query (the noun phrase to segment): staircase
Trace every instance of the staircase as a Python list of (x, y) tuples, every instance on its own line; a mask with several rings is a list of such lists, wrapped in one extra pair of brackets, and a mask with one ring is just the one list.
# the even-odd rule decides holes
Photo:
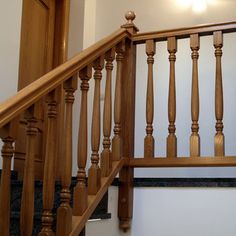
[[(162, 31), (142, 33), (138, 33), (138, 29), (133, 22), (135, 18), (134, 12), (127, 12), (126, 17), (127, 23), (111, 35), (103, 39), (37, 80), (0, 105), (0, 136), (3, 142), (2, 153), (2, 168), (0, 202), (0, 235), (6, 236), (10, 235), (10, 222), (11, 210), (10, 205), (11, 189), (11, 160), (14, 154), (14, 144), (16, 135), (17, 117), (23, 114), (27, 124), (26, 132), (27, 138), (26, 157), (20, 209), (19, 235), (29, 236), (38, 229), (34, 225), (34, 220), (37, 215), (37, 208), (35, 204), (35, 196), (42, 193), (42, 214), (40, 211), (41, 224), (39, 236), (56, 236), (78, 236), (82, 230), (114, 179), (119, 172), (119, 194), (118, 215), (120, 222), (120, 228), (125, 232), (129, 230), (133, 212), (133, 178), (134, 168), (155, 167), (199, 167), (236, 166), (236, 156), (225, 156), (225, 143), (223, 129), (223, 93), (221, 64), (223, 41), (223, 35), (236, 32), (236, 22), (206, 25)], [(214, 139), (214, 156), (208, 157), (201, 156), (200, 147), (199, 121), (199, 106), (198, 65), (200, 38), (208, 35), (213, 36), (216, 63), (215, 86), (215, 105), (216, 133)], [(175, 65), (178, 39), (189, 38), (191, 51), (192, 69), (191, 114), (192, 121), (189, 150), (191, 154), (187, 157), (178, 157), (175, 121), (176, 117), (176, 102)], [(156, 43), (166, 40), (170, 66), (169, 74), (168, 119), (169, 123), (165, 157), (155, 157), (153, 130), (154, 101), (153, 82), (153, 68)], [(144, 156), (140, 158), (134, 157), (135, 109), (136, 48), (138, 44), (145, 44), (146, 48), (148, 72), (147, 80), (146, 105), (146, 135), (144, 139)], [(37, 101), (46, 98), (47, 114), (46, 149), (42, 189), (37, 190), (34, 179), (35, 173), (34, 163), (37, 132)], [(64, 135), (63, 166), (61, 177), (61, 188), (57, 189), (55, 184), (56, 154), (57, 130), (58, 102), (56, 90), (60, 86), (64, 87), (65, 101), (65, 107), (63, 115), (65, 119), (64, 127), (60, 127)], [(72, 124), (74, 95), (80, 83), (81, 97), (80, 118), (79, 122), (78, 141), (77, 177), (75, 186), (71, 185), (72, 167)], [(92, 123), (88, 123), (88, 97), (89, 85), (93, 76), (95, 85), (93, 91)], [(100, 104), (101, 82), (104, 69), (106, 85), (102, 121)], [(91, 128), (91, 153), (88, 151), (88, 134)], [(116, 74), (115, 80), (111, 77), (115, 65)], [(90, 153), (90, 166), (87, 172), (86, 167)], [(54, 205), (55, 198), (60, 200), (60, 205)], [(115, 81), (115, 91), (112, 90), (112, 81)], [(73, 206), (70, 205), (73, 191)], [(54, 225), (54, 213), (56, 217), (56, 225)], [(114, 91), (114, 103), (111, 97)], [(114, 120), (112, 120), (112, 113), (114, 109)], [(101, 133), (104, 138), (101, 143)], [(112, 124), (114, 129), (112, 134)]]

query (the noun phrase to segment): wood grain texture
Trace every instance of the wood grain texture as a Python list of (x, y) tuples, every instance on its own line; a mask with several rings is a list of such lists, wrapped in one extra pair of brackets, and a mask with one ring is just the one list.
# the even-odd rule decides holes
[(116, 56), (117, 65), (116, 78), (115, 92), (114, 111), (114, 136), (112, 140), (112, 155), (113, 161), (118, 160), (121, 158), (122, 149), (121, 131), (121, 104), (122, 80), (121, 75), (122, 77), (122, 70), (124, 57), (125, 47), (125, 43), (123, 42), (117, 46), (116, 51), (117, 55)]
[(55, 162), (56, 156), (55, 158), (56, 129), (56, 125), (57, 111), (56, 107), (57, 105), (55, 95), (55, 91), (48, 94), (47, 101), (48, 105), (47, 122), (47, 134), (46, 149), (47, 151), (45, 155), (44, 173), (43, 184), (43, 204), (42, 223), (42, 227), (41, 231), (39, 235), (42, 236), (51, 236), (55, 234), (52, 229), (53, 219), (52, 210), (54, 201), (55, 183)]
[(213, 32), (217, 31), (221, 31), (224, 33), (229, 33), (236, 32), (236, 21), (231, 21), (233, 22), (216, 23), (218, 24), (212, 23), (214, 24), (202, 24), (197, 26), (180, 28), (174, 29), (162, 30), (164, 31), (148, 32), (140, 33), (133, 35), (132, 39), (134, 43), (139, 44), (144, 44), (146, 40), (165, 41), (170, 37), (176, 37), (177, 39), (184, 38), (188, 38), (193, 34), (199, 34), (199, 36), (213, 35)]
[[(123, 64), (122, 79), (122, 92), (121, 97), (122, 101), (121, 114), (121, 126), (122, 150), (122, 156), (132, 159), (134, 156), (134, 148), (135, 126), (135, 104), (136, 70), (136, 47), (131, 40), (126, 40), (126, 47), (125, 56)], [(118, 209), (119, 225), (120, 229), (126, 232), (131, 226), (131, 221), (133, 214), (133, 178), (134, 172), (133, 168), (125, 167), (121, 169), (119, 175), (119, 179), (120, 183), (119, 190)], [(137, 28), (133, 24), (129, 25), (124, 26), (133, 34), (137, 33)]]
[(113, 181), (115, 177), (118, 173), (124, 164), (124, 160), (122, 159), (118, 161), (114, 161), (112, 164), (112, 170), (109, 176), (107, 177), (103, 177), (101, 181), (101, 187), (95, 196), (94, 194), (88, 196), (88, 206), (86, 210), (83, 214), (82, 216), (73, 216), (72, 225), (72, 231), (70, 235), (71, 236), (76, 236), (83, 230), (84, 226), (89, 218), (92, 214), (98, 204), (101, 200), (104, 195), (107, 191), (109, 186), (110, 186)]
[(87, 196), (88, 196), (86, 184), (86, 173), (85, 169), (87, 161), (88, 138), (88, 117), (87, 119), (88, 114), (87, 95), (89, 88), (89, 81), (92, 75), (92, 66), (88, 66), (79, 72), (79, 76), (81, 81), (81, 87), (80, 87), (82, 92), (81, 97), (80, 120), (79, 126), (78, 143), (78, 149), (77, 162), (78, 166), (77, 179), (78, 181), (75, 188), (74, 189), (74, 200), (73, 215), (82, 215), (87, 208), (88, 203), (87, 202)]
[(38, 131), (37, 126), (37, 120), (34, 106), (31, 106), (25, 113), (25, 120), (27, 121), (26, 136), (27, 141), (26, 142), (26, 153), (24, 169), (24, 175), (22, 193), (21, 203), (20, 218), (20, 236), (31, 236), (33, 230), (34, 208), (34, 194), (35, 172), (35, 165), (36, 143), (36, 139)]
[(103, 143), (103, 150), (101, 154), (101, 173), (102, 177), (107, 177), (110, 173), (112, 165), (112, 154), (110, 148), (111, 144), (110, 135), (111, 137), (112, 116), (112, 79), (113, 61), (115, 57), (115, 48), (114, 48), (108, 52), (105, 56), (106, 64), (105, 69), (106, 67), (106, 77), (105, 98), (104, 102), (103, 123), (103, 136), (104, 134)]
[(155, 50), (156, 52), (155, 44), (153, 40), (147, 40), (146, 43), (146, 53), (148, 57), (147, 59), (148, 67), (147, 91), (146, 94), (146, 121), (147, 125), (146, 126), (146, 136), (144, 140), (144, 158), (153, 158), (154, 156), (155, 150), (154, 152), (155, 142), (153, 135), (152, 137), (153, 131), (153, 126), (154, 106), (154, 102), (153, 81), (153, 69)]
[(162, 168), (171, 167), (225, 167), (236, 166), (236, 156), (219, 156), (217, 157), (189, 157), (169, 158), (157, 157), (150, 159), (146, 159), (142, 157), (136, 157), (132, 159), (125, 158), (126, 161), (125, 166), (128, 166), (138, 168), (146, 168), (151, 167), (149, 168), (157, 167), (159, 168), (164, 167)]
[(7, 124), (7, 125), (1, 128), (0, 131), (0, 136), (3, 143), (2, 150), (1, 149), (2, 159), (2, 171), (1, 176), (0, 197), (0, 235), (5, 236), (9, 236), (10, 224), (10, 201), (11, 191), (10, 193), (11, 187), (11, 162), (14, 152), (13, 143), (15, 138), (15, 134), (12, 133), (12, 131), (11, 124)]
[(92, 150), (91, 161), (91, 165), (88, 171), (88, 192), (89, 194), (93, 194), (95, 195), (98, 191), (101, 185), (101, 170), (99, 164), (99, 158), (100, 136), (100, 130), (101, 125), (100, 118), (101, 114), (100, 107), (100, 84), (102, 77), (102, 72), (101, 72), (104, 66), (104, 56), (101, 56), (95, 61), (93, 66), (95, 71), (94, 74), (95, 86), (94, 90), (93, 107), (92, 119), (91, 138), (91, 146)]
[(115, 32), (109, 36), (101, 40), (92, 46), (83, 51), (74, 57), (38, 79), (34, 82), (23, 89), (0, 105), (0, 117), (1, 115), (0, 123), (0, 127), (12, 120), (13, 118), (18, 116), (19, 114), (37, 101), (49, 92), (58, 87), (60, 84), (91, 63), (98, 57), (106, 52), (112, 48), (125, 38), (130, 37), (130, 35), (126, 29), (120, 29)]
[(72, 125), (73, 119), (73, 104), (75, 99), (74, 94), (77, 89), (77, 75), (68, 80), (64, 83), (65, 97), (65, 118), (64, 141), (64, 150), (63, 154), (64, 157), (62, 165), (61, 182), (62, 188), (60, 196), (61, 198), (61, 202), (60, 206), (57, 210), (57, 222), (56, 235), (60, 236), (64, 236), (69, 235), (72, 229), (72, 210), (70, 205), (71, 197), (70, 189), (72, 173), (72, 137), (73, 129)]
[(222, 54), (223, 40), (223, 36), (222, 31), (217, 31), (215, 32), (214, 33), (214, 42), (215, 52), (216, 62), (215, 93), (215, 108), (216, 128), (216, 132), (214, 140), (215, 148), (214, 147), (215, 152), (215, 156), (224, 156), (225, 151), (225, 147), (223, 129), (223, 115), (224, 109), (223, 104), (224, 106), (223, 97), (223, 93), (222, 72), (222, 67), (221, 62)]
[(177, 41), (175, 37), (170, 37), (172, 38), (168, 38), (168, 48), (170, 65), (169, 86), (168, 107), (168, 114), (169, 126), (168, 128), (169, 134), (167, 138), (167, 157), (172, 158), (177, 156), (177, 139), (175, 133), (176, 127), (175, 129), (176, 111), (176, 97), (175, 76), (175, 66), (177, 47)]
[(192, 81), (191, 102), (191, 110), (192, 124), (191, 128), (192, 132), (190, 139), (190, 156), (192, 157), (196, 156), (200, 156), (200, 137), (198, 132), (199, 130), (199, 126), (198, 122), (199, 118), (199, 96), (198, 75), (198, 62), (199, 54), (198, 52), (200, 48), (200, 41), (199, 36), (198, 34), (194, 34), (190, 36), (190, 45), (192, 52), (191, 56), (192, 58)]

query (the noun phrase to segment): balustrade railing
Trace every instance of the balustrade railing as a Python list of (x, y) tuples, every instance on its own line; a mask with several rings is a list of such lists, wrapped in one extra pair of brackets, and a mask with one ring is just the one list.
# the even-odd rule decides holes
[[(25, 114), (27, 139), (26, 156), (22, 195), (20, 221), (20, 231), (22, 236), (32, 235), (34, 211), (34, 185), (35, 169), (34, 165), (36, 140), (38, 134), (37, 123), (37, 102), (46, 97), (47, 114), (45, 138), (46, 142), (44, 162), (42, 227), (40, 235), (78, 235), (100, 200), (116, 176), (120, 171), (119, 204), (118, 215), (120, 219), (120, 227), (125, 231), (129, 229), (132, 216), (133, 189), (132, 184), (134, 167), (179, 167), (202, 166), (236, 166), (236, 157), (226, 157), (224, 152), (223, 115), (223, 81), (221, 64), (223, 41), (223, 35), (227, 33), (236, 32), (236, 22), (215, 24), (196, 27), (145, 33), (137, 33), (138, 29), (133, 23), (135, 16), (133, 12), (126, 14), (127, 23), (114, 33), (85, 50), (20, 91), (14, 96), (0, 105), (0, 136), (3, 143), (2, 150), (2, 167), (0, 201), (0, 235), (9, 236), (10, 220), (10, 188), (11, 160), (14, 154), (15, 128), (17, 124), (17, 117), (21, 114)], [(215, 150), (215, 157), (200, 157), (199, 112), (200, 102), (198, 80), (198, 63), (200, 44), (200, 38), (206, 35), (213, 35), (216, 61), (215, 90), (215, 104), (216, 132), (214, 140)], [(178, 158), (176, 130), (176, 85), (175, 66), (178, 40), (184, 38), (190, 38), (190, 43), (192, 66), (191, 115), (192, 122), (190, 136), (190, 156)], [(169, 83), (168, 110), (169, 132), (166, 142), (166, 158), (155, 158), (155, 138), (153, 134), (154, 108), (154, 87), (155, 73), (153, 69), (156, 44), (160, 41), (167, 41), (167, 49), (169, 53)], [(144, 139), (144, 158), (134, 158), (134, 114), (135, 94), (136, 44), (146, 44), (148, 74), (147, 78), (146, 99), (146, 135)], [(60, 86), (64, 86), (65, 108), (60, 110), (64, 112), (65, 122), (61, 128), (64, 135), (61, 182), (61, 203), (57, 211), (56, 232), (53, 231), (53, 215), (54, 191), (57, 154), (56, 146), (57, 126), (57, 97), (56, 89)], [(73, 160), (72, 152), (73, 126), (73, 105), (78, 84), (81, 90), (77, 161), (77, 183), (74, 189), (73, 208), (70, 204), (71, 198), (70, 190)], [(92, 125), (88, 121), (88, 96), (93, 94)], [(101, 107), (101, 80), (106, 82), (104, 107)], [(88, 148), (88, 137), (91, 130), (91, 152)], [(116, 64), (116, 77), (112, 78), (113, 65)], [(112, 114), (114, 114), (114, 134), (112, 138)], [(91, 163), (87, 174), (86, 167), (90, 155)], [(94, 80), (94, 90), (89, 89), (92, 80)], [(103, 147), (100, 153), (101, 141), (101, 132), (103, 137)], [(106, 76), (102, 78), (104, 67)], [(101, 114), (103, 108), (103, 119), (101, 122)], [(112, 83), (116, 85), (112, 91)], [(111, 99), (114, 92), (114, 101)]]

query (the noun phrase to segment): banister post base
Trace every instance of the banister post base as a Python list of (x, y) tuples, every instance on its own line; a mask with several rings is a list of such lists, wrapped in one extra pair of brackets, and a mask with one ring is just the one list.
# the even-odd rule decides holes
[(70, 206), (71, 205), (66, 204), (59, 206), (57, 213), (57, 222), (56, 235), (59, 236), (68, 236), (72, 230), (72, 210)]
[(120, 221), (119, 225), (120, 229), (124, 232), (127, 232), (131, 227), (131, 219), (127, 218), (125, 219), (120, 219)]

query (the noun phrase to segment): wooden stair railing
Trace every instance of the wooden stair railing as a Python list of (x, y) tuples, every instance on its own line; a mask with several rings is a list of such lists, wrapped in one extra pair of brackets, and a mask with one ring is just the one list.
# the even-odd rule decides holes
[[(34, 174), (35, 142), (37, 135), (37, 102), (43, 98), (46, 98), (48, 110), (47, 117), (46, 147), (43, 186), (43, 201), (42, 228), (39, 235), (76, 236), (81, 232), (90, 216), (118, 173), (120, 182), (119, 191), (118, 215), (120, 220), (120, 228), (125, 231), (129, 229), (133, 211), (133, 175), (135, 167), (195, 167), (218, 166), (236, 166), (236, 156), (230, 157), (225, 156), (224, 147), (223, 120), (223, 82), (221, 64), (223, 41), (223, 34), (227, 33), (236, 32), (236, 22), (206, 25), (194, 27), (155, 32), (139, 33), (133, 22), (135, 15), (132, 11), (126, 14), (127, 23), (114, 33), (85, 50), (20, 91), (14, 96), (0, 105), (0, 137), (3, 143), (2, 150), (2, 170), (0, 196), (0, 235), (9, 236), (10, 218), (10, 181), (11, 161), (14, 151), (16, 119), (20, 114), (24, 114), (27, 122), (27, 145), (20, 219), (20, 235), (28, 236), (32, 235), (34, 211)], [(215, 90), (215, 103), (216, 131), (215, 138), (215, 157), (201, 157), (200, 153), (199, 118), (199, 108), (200, 104), (198, 80), (198, 62), (201, 36), (213, 35), (216, 61)], [(175, 121), (176, 117), (176, 88), (175, 65), (178, 39), (190, 38), (190, 42), (192, 65), (191, 125), (190, 144), (190, 156), (178, 158)], [(169, 75), (168, 118), (169, 122), (166, 150), (166, 157), (155, 158), (153, 129), (154, 107), (154, 88), (155, 74), (153, 68), (156, 43), (166, 40), (170, 66)], [(136, 44), (146, 44), (146, 49), (148, 69), (146, 103), (146, 136), (144, 140), (144, 158), (134, 158), (134, 138), (136, 58)], [(64, 131), (63, 164), (63, 169), (61, 177), (61, 203), (57, 211), (56, 233), (54, 232), (52, 211), (54, 199), (55, 171), (58, 151), (55, 142), (57, 123), (57, 107), (56, 90), (59, 86), (63, 86), (65, 94), (64, 125), (60, 128)], [(73, 105), (78, 82), (80, 83), (81, 97), (80, 115), (78, 137), (77, 170), (77, 184), (74, 190), (73, 210), (70, 205), (71, 196), (70, 189), (73, 159), (72, 155), (73, 113)], [(101, 86), (104, 64), (106, 72), (106, 80), (105, 97), (103, 113), (103, 149), (100, 154), (101, 139), (101, 108), (100, 104)], [(88, 100), (89, 86), (91, 82), (92, 71), (95, 84), (93, 94), (92, 125), (88, 121)], [(112, 117), (112, 74), (114, 59), (116, 63), (116, 76), (114, 96), (114, 135), (111, 139)], [(87, 174), (86, 169), (88, 154), (91, 154), (91, 164)], [(88, 135), (90, 131), (91, 126), (91, 152), (88, 151)], [(86, 181), (88, 175), (88, 186)]]
[[(95, 44), (34, 82), (0, 105), (0, 136), (3, 142), (2, 152), (3, 168), (1, 179), (0, 202), (0, 235), (9, 236), (10, 220), (10, 182), (11, 160), (14, 153), (14, 149), (16, 118), (24, 112), (27, 123), (27, 142), (20, 219), (20, 234), (26, 236), (32, 235), (34, 214), (34, 187), (35, 169), (34, 165), (37, 131), (37, 102), (45, 97), (47, 105), (47, 119), (46, 142), (44, 164), (43, 193), (43, 204), (41, 236), (58, 235), (58, 236), (79, 235), (93, 211), (124, 164), (122, 156), (122, 137), (121, 133), (122, 127), (121, 119), (122, 115), (122, 83), (130, 78), (123, 70), (123, 62), (130, 54), (125, 50), (132, 45), (132, 34), (134, 14), (129, 12), (126, 17), (128, 22), (113, 34)], [(77, 74), (81, 83), (81, 102), (78, 141), (78, 182), (74, 191), (73, 211), (70, 205), (71, 198), (70, 187), (71, 183), (73, 159), (72, 155), (73, 113), (73, 105), (78, 82)], [(64, 146), (59, 150), (63, 150), (63, 168), (61, 178), (61, 203), (57, 211), (56, 233), (54, 230), (54, 219), (52, 211), (54, 202), (56, 161), (58, 152), (56, 142), (57, 128), (62, 128)], [(104, 147), (102, 154), (100, 168), (100, 142), (101, 112), (100, 101), (102, 73), (105, 61), (107, 74), (106, 83), (103, 123), (104, 139), (103, 143)], [(114, 110), (114, 119), (115, 125), (112, 149), (110, 149), (111, 142), (112, 112), (112, 91), (111, 80), (114, 58), (117, 62), (116, 82)], [(57, 126), (58, 109), (56, 88), (64, 86), (65, 108), (60, 110), (64, 112), (65, 122), (62, 127)], [(94, 70), (94, 79), (95, 83), (94, 92), (92, 124), (88, 124), (88, 105), (87, 101), (90, 79), (92, 75), (92, 66)], [(88, 149), (88, 131), (91, 126), (91, 165), (86, 175), (86, 168)], [(88, 187), (86, 183), (86, 176), (88, 177)], [(129, 90), (123, 87), (124, 91)]]
[[(236, 166), (236, 156), (225, 156), (225, 143), (223, 131), (223, 111), (224, 103), (223, 96), (222, 59), (223, 35), (227, 33), (236, 33), (236, 22), (225, 23), (202, 25), (188, 28), (184, 28), (154, 32), (140, 33), (133, 35), (132, 40), (137, 45), (142, 44), (146, 44), (146, 52), (148, 56), (148, 77), (147, 84), (146, 107), (146, 120), (147, 124), (146, 129), (146, 134), (144, 145), (144, 157), (139, 157), (126, 159), (125, 165), (128, 167), (144, 168), (149, 167), (211, 167)], [(213, 43), (212, 45), (215, 49), (216, 70), (215, 75), (215, 110), (216, 126), (215, 124), (216, 133), (214, 139), (214, 156), (210, 157), (203, 157), (200, 153), (199, 116), (200, 104), (198, 80), (198, 63), (200, 44), (200, 38), (206, 36), (213, 36)], [(184, 157), (178, 158), (177, 147), (177, 138), (175, 133), (176, 129), (175, 125), (176, 113), (176, 92), (175, 81), (179, 78), (175, 78), (175, 65), (178, 39), (190, 38), (190, 43), (192, 66), (192, 80), (191, 103), (191, 113), (192, 123), (191, 128), (190, 143), (189, 147), (190, 153), (189, 157)], [(155, 44), (166, 40), (169, 54), (170, 69), (169, 72), (169, 84), (168, 113), (169, 125), (168, 129), (169, 133), (166, 143), (167, 148), (166, 157), (158, 157), (154, 158), (154, 137), (152, 136), (153, 126), (154, 103), (153, 94), (153, 81), (155, 77), (152, 72), (155, 50)]]

